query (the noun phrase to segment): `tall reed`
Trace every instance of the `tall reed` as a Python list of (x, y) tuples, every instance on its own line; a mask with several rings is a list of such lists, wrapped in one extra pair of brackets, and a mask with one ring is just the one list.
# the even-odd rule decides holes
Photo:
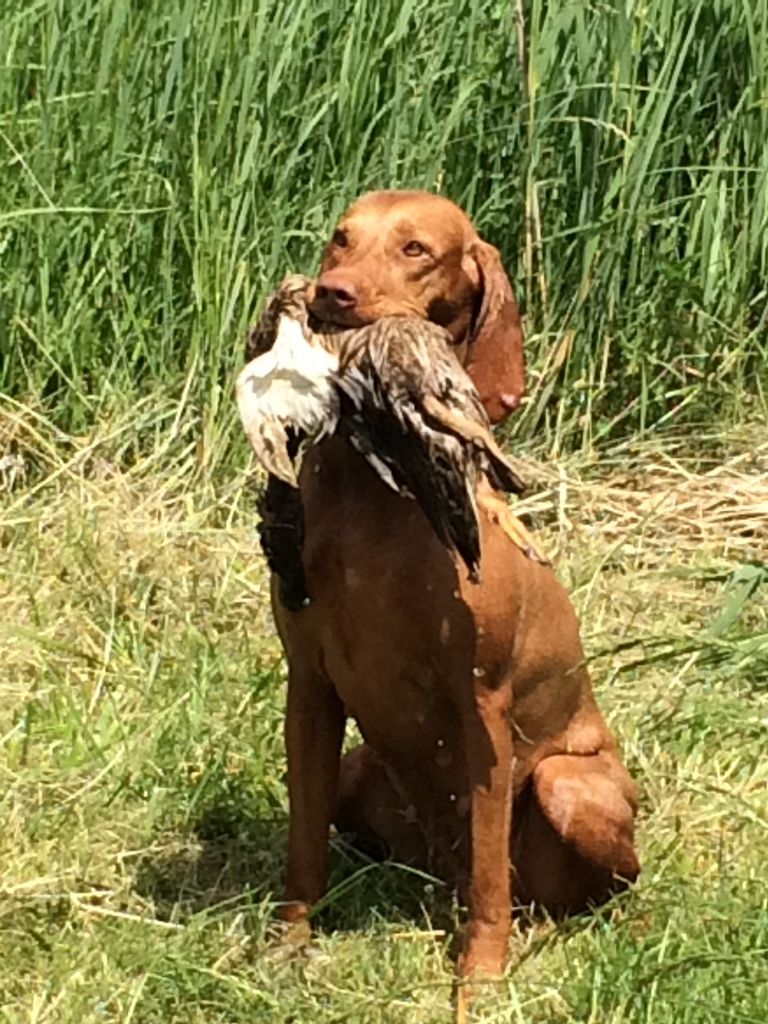
[(298, 0), (230, 1), (33, 0), (23, 6), (0, 1), (0, 391), (46, 406), (59, 425), (73, 432), (151, 392), (184, 396), (199, 409), (204, 435), (223, 438), (231, 424), (231, 383), (244, 329), (260, 298), (285, 269), (312, 270), (328, 227), (349, 198), (369, 187), (414, 186), (441, 190), (469, 208), (482, 231), (503, 250), (526, 311), (532, 396), (516, 430), (566, 446), (679, 422), (752, 415), (765, 407), (768, 354), (768, 1), (678, 0), (572, 3), (423, 0)]

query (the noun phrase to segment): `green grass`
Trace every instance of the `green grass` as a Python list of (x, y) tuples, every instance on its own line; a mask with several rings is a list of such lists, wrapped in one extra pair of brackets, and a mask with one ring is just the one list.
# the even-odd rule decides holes
[[(212, 486), (183, 461), (160, 470), (151, 457), (120, 470), (125, 440), (168, 420), (162, 405), (118, 422), (86, 441), (62, 437), (52, 423), (7, 407), (18, 440), (35, 435), (40, 461), (27, 476), (6, 474), (0, 525), (0, 783), (0, 1020), (21, 1021), (207, 1022), (451, 1022), (451, 943), (461, 916), (448, 890), (393, 864), (372, 866), (336, 841), (329, 900), (310, 956), (286, 959), (269, 934), (280, 893), (286, 834), (283, 735), (284, 672), (270, 618), (244, 457), (236, 462), (226, 485)], [(597, 694), (643, 792), (638, 836), (645, 870), (635, 891), (589, 918), (520, 926), (509, 975), (483, 995), (472, 1019), (480, 1022), (712, 1024), (762, 1022), (768, 1002), (768, 768), (764, 757), (768, 716), (768, 606), (764, 579), (744, 593), (745, 573), (759, 570), (768, 479), (763, 428), (719, 442), (732, 456), (686, 456), (686, 439), (606, 449), (599, 464), (576, 456), (557, 465), (530, 460), (527, 474), (540, 482), (531, 500), (536, 521), (582, 616)], [(724, 476), (701, 476), (723, 461), (730, 467)]]
[(178, 394), (186, 381), (207, 443), (225, 433), (222, 417), (245, 326), (266, 290), (289, 268), (312, 270), (334, 217), (353, 196), (365, 188), (396, 185), (441, 189), (468, 207), (487, 236), (502, 248), (527, 312), (533, 397), (517, 431), (568, 446), (710, 417), (749, 420), (766, 407), (768, 234), (768, 1), (663, 0), (652, 4), (459, 2), (444, 0), (340, 4), (329, 0), (133, 3), (123, 0), (38, 0), (19, 6), (6, 1), (0, 9), (0, 261), (0, 390), (44, 402), (60, 426), (80, 432), (114, 404), (124, 408), (140, 395)]
[(385, 186), (437, 188), (468, 207), (484, 235), (501, 248), (525, 309), (532, 396), (509, 430), (536, 486), (528, 506), (581, 613), (598, 695), (644, 794), (638, 832), (645, 872), (634, 891), (598, 913), (563, 925), (521, 923), (509, 974), (478, 1003), (473, 1019), (490, 1024), (763, 1024), (768, 1003), (768, 609), (766, 605), (768, 330), (768, 0), (688, 0), (624, 3), (272, 0), (268, 3), (112, 0), (0, 0), (0, 1020), (11, 1022), (438, 1024), (452, 1020), (450, 946), (462, 914), (449, 891), (394, 864), (373, 866), (336, 840), (329, 899), (310, 956), (287, 959), (269, 935), (280, 890), (287, 823), (282, 734), (284, 672), (269, 613), (245, 451), (231, 395), (245, 328), (266, 292), (287, 269), (313, 271), (333, 218), (362, 189)]

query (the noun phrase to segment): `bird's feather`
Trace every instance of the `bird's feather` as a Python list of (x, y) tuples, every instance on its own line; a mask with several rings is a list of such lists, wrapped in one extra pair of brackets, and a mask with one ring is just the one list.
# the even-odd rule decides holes
[(242, 424), (256, 456), (268, 471), (288, 483), (296, 485), (296, 473), (288, 454), (286, 428), (290, 427), (312, 443), (335, 431), (338, 415), (338, 399), (332, 378), (338, 367), (338, 359), (321, 346), (308, 343), (299, 321), (281, 313), (277, 319), (275, 339), (272, 347), (251, 360), (239, 374), (236, 384), (236, 396)]
[[(460, 441), (455, 437), (429, 426), (412, 398), (408, 396), (408, 386), (403, 379), (399, 388), (382, 379), (368, 350), (362, 355), (357, 363), (336, 378), (341, 400), (339, 424), (341, 431), (387, 482), (401, 493), (415, 499), (442, 543), (458, 551), (474, 578), (479, 572), (480, 540), (475, 497), (476, 471)], [(386, 475), (381, 473), (381, 465), (386, 468)]]
[[(518, 493), (524, 486), (492, 436), (489, 420), (471, 379), (456, 358), (444, 328), (415, 317), (388, 317), (352, 331), (314, 321), (307, 308), (308, 280), (291, 275), (270, 298), (256, 328), (249, 334), (248, 355), (253, 357), (238, 378), (238, 403), (244, 426), (259, 459), (276, 478), (295, 488), (296, 476), (289, 434), (307, 446), (335, 431), (345, 438), (390, 488), (417, 502), (441, 542), (459, 553), (474, 580), (479, 579), (480, 535), (478, 516), (478, 483), (486, 477), (495, 488)], [(267, 524), (263, 540), (283, 584), (298, 593), (295, 553), (290, 554), (290, 530), (273, 539)]]
[(473, 446), (481, 457), (482, 467), (489, 477), (494, 487), (509, 493), (521, 493), (525, 486), (491, 435), (490, 431), (430, 394), (424, 394), (421, 399), (421, 404), (428, 417), (437, 423), (440, 427)]
[(304, 539), (304, 517), (300, 491), (270, 474), (257, 505), (261, 517), (258, 529), (262, 547), (269, 567), (277, 575), (280, 585), (280, 599), (285, 607), (293, 611), (299, 611), (310, 603), (305, 579), (302, 555)]

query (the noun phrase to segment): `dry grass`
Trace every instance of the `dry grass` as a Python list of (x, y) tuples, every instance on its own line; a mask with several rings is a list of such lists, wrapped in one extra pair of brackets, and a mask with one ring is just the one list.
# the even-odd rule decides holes
[(521, 508), (551, 523), (555, 519), (559, 537), (584, 540), (593, 535), (604, 543), (621, 542), (624, 550), (667, 556), (671, 545), (687, 554), (704, 549), (727, 556), (755, 558), (765, 554), (768, 543), (768, 445), (762, 425), (709, 439), (714, 445), (705, 453), (688, 440), (669, 437), (645, 444), (633, 442), (602, 450), (600, 456), (585, 464), (583, 455), (561, 460), (554, 466), (534, 460), (520, 462), (529, 479), (535, 480), (538, 492), (523, 502)]
[[(312, 955), (296, 963), (274, 957), (267, 929), (280, 886), (286, 821), (281, 728), (283, 689), (278, 647), (267, 611), (266, 584), (244, 468), (206, 467), (179, 417), (174, 442), (159, 461), (155, 444), (138, 451), (134, 438), (175, 420), (173, 409), (142, 413), (81, 439), (63, 438), (43, 419), (15, 405), (6, 409), (1, 455), (12, 455), (2, 479), (0, 590), (0, 814), (0, 1003), (6, 1021), (281, 1021), (439, 1022), (451, 1020), (449, 939), (457, 917), (449, 893), (392, 865), (371, 867), (339, 843), (334, 852), (333, 895)], [(477, 1022), (758, 1022), (768, 999), (764, 960), (768, 944), (768, 769), (764, 755), (768, 724), (768, 615), (763, 578), (743, 587), (745, 569), (765, 573), (768, 446), (757, 432), (700, 443), (698, 452), (671, 438), (551, 463), (522, 458), (538, 489), (527, 504), (580, 610), (598, 694), (644, 792), (640, 836), (645, 871), (635, 891), (596, 916), (558, 926), (543, 923), (519, 931), (516, 966), (474, 1011)]]

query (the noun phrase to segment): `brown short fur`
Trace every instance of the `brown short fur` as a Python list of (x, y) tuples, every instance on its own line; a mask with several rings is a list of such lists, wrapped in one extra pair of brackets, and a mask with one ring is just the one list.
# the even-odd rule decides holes
[[(636, 791), (594, 700), (572, 605), (551, 569), (526, 558), (497, 525), (482, 517), (483, 581), (475, 585), (434, 536), (416, 504), (393, 493), (345, 443), (332, 438), (307, 455), (300, 479), (306, 522), (304, 562), (312, 606), (295, 614), (273, 603), (289, 666), (286, 730), (291, 814), (285, 918), (299, 921), (324, 892), (329, 824), (385, 843), (397, 857), (426, 865), (460, 884), (469, 902), (468, 937), (461, 972), (500, 972), (506, 957), (513, 894), (522, 901), (537, 901), (553, 913), (573, 911), (604, 898), (636, 877), (639, 867), (633, 844)], [(383, 192), (364, 196), (345, 214), (326, 251), (317, 284), (316, 313), (351, 325), (402, 312), (437, 320), (449, 329), (493, 421), (502, 420), (524, 392), (522, 334), (514, 295), (496, 250), (480, 239), (466, 215), (449, 200), (422, 193)], [(355, 717), (366, 743), (339, 760), (345, 716)]]

